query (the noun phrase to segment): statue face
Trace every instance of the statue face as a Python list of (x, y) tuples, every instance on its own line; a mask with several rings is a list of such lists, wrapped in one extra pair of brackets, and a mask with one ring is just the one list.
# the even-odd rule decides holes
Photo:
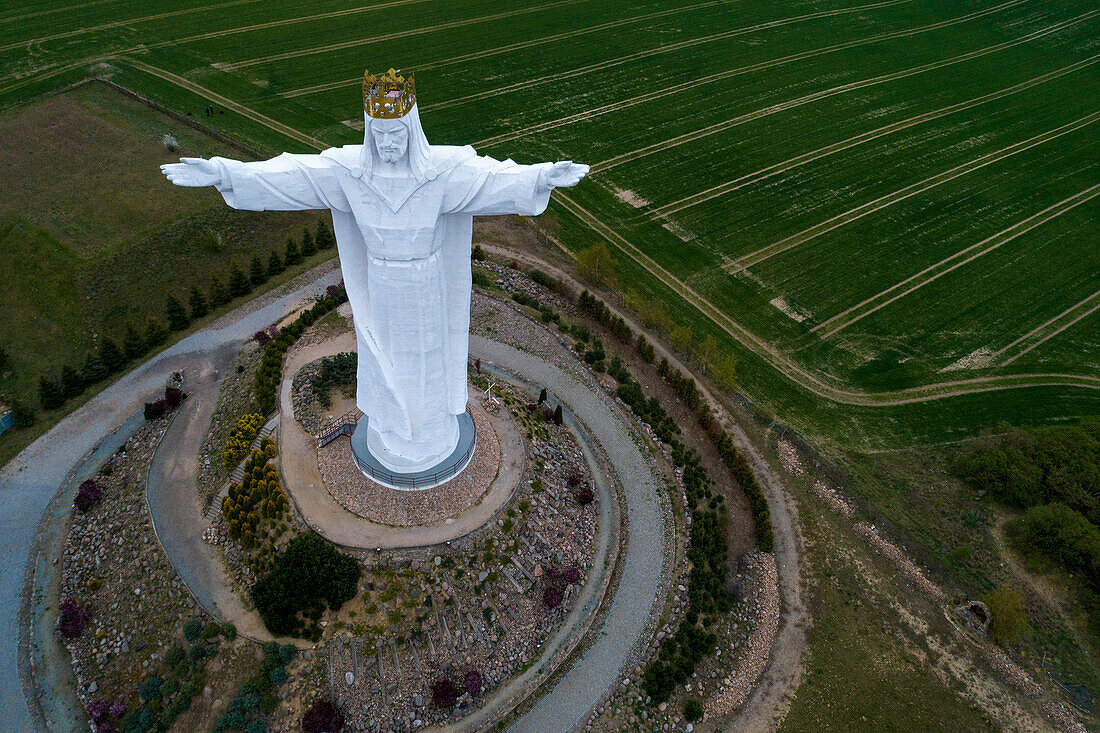
[(408, 129), (399, 119), (379, 119), (372, 121), (371, 129), (373, 141), (379, 156), (384, 162), (395, 163), (405, 156), (408, 146)]

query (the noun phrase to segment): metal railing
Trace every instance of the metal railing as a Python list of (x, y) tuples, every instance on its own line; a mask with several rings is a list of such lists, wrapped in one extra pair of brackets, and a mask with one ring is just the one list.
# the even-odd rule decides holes
[(369, 477), (381, 483), (396, 487), (401, 487), (414, 489), (422, 487), (426, 488), (440, 483), (458, 474), (468, 463), (477, 445), (477, 437), (475, 432), (474, 438), (460, 459), (449, 466), (430, 474), (403, 474), (390, 471), (384, 468), (367, 465), (361, 462), (353, 449), (352, 454), (353, 459), (359, 469)]
[(353, 409), (341, 416), (330, 421), (327, 425), (323, 427), (318, 436), (318, 447), (323, 447), (341, 435), (346, 435), (350, 436), (363, 413), (357, 409)]

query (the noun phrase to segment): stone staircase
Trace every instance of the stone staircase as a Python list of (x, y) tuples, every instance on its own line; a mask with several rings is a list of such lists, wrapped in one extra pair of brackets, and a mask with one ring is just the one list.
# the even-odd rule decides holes
[(271, 435), (278, 426), (280, 416), (277, 412), (261, 429), (251, 444), (248, 452), (231, 474), (205, 513), (205, 518), (212, 522), (220, 512), (223, 499), (228, 495), (229, 488), (232, 483), (241, 481), (244, 473), (244, 464), (251, 454), (252, 450), (258, 449), (262, 439)]

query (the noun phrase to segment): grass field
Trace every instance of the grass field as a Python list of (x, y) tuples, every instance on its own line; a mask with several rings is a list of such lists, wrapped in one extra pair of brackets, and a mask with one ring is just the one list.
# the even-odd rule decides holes
[[(620, 287), (662, 300), (670, 314), (739, 359), (743, 388), (757, 402), (820, 439), (866, 448), (955, 440), (1001, 422), (1051, 422), (1097, 412), (1100, 399), (1100, 238), (1096, 221), (1100, 211), (1100, 10), (1086, 0), (916, 0), (769, 2), (758, 0), (475, 2), (391, 0), (367, 4), (184, 0), (167, 8), (123, 0), (33, 3), (16, 0), (0, 11), (0, 104), (17, 104), (89, 74), (101, 74), (177, 109), (197, 113), (211, 101), (226, 112), (213, 122), (223, 132), (266, 153), (356, 142), (362, 68), (416, 70), (423, 123), (433, 143), (472, 143), (483, 153), (524, 162), (565, 157), (594, 165), (586, 184), (557, 195), (553, 210), (561, 243), (573, 252), (605, 239), (619, 260)], [(148, 206), (185, 205), (165, 195)]]
[[(226, 283), (228, 263), (234, 259), (246, 272), (252, 253), (260, 253), (265, 263), (272, 245), (281, 249), (288, 235), (299, 237), (303, 226), (314, 228), (318, 215), (281, 213), (271, 217), (231, 210), (197, 190), (172, 190), (159, 174), (158, 164), (174, 159), (160, 141), (166, 132), (176, 135), (183, 155), (241, 155), (240, 151), (102, 84), (89, 84), (0, 115), (0, 168), (8, 172), (0, 208), (0, 339), (11, 364), (0, 377), (0, 390), (36, 407), (38, 377), (44, 373), (56, 377), (62, 365), (79, 367), (85, 354), (94, 351), (104, 334), (121, 343), (126, 321), (142, 329), (150, 315), (164, 324), (167, 295), (174, 295), (185, 305), (193, 282), (205, 293), (213, 275)], [(77, 400), (49, 413), (32, 428), (5, 434), (0, 442), (0, 463), (59, 416), (81, 402)], [(301, 265), (271, 281), (272, 285), (302, 271)]]

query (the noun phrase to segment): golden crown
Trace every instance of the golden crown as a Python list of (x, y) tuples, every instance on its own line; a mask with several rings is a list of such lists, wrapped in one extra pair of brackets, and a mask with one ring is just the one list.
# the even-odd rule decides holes
[(407, 114), (416, 102), (415, 86), (413, 74), (409, 74), (407, 78), (398, 74), (395, 69), (390, 68), (386, 74), (376, 76), (365, 70), (363, 85), (364, 103), (365, 112), (372, 118), (385, 119), (397, 119)]

